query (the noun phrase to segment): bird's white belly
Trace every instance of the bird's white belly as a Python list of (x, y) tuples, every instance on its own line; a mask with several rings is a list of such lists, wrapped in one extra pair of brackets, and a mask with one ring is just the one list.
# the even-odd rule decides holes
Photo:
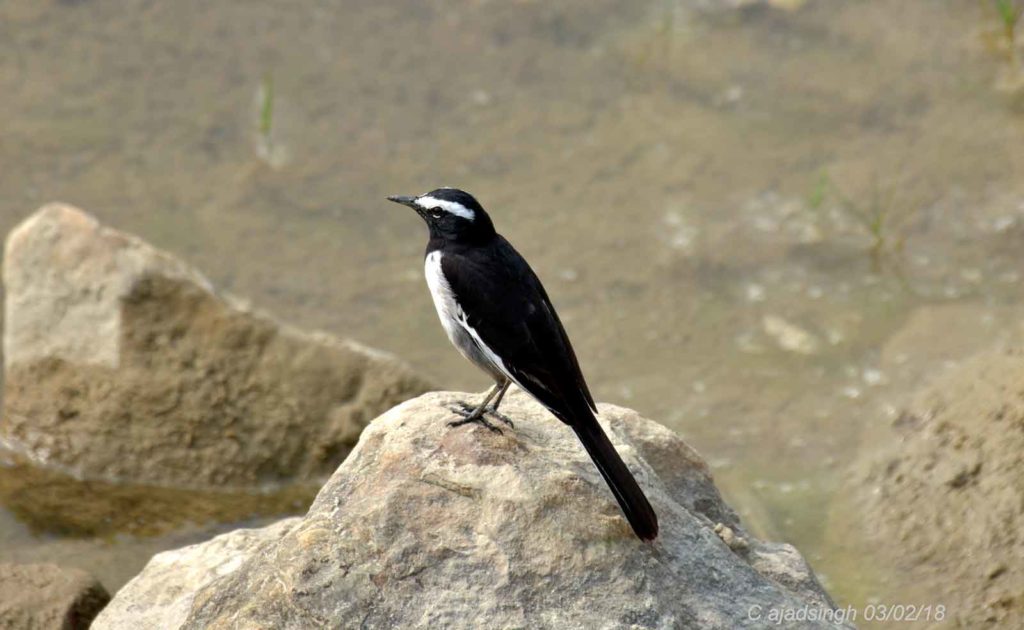
[(461, 309), (455, 300), (454, 295), (449, 284), (445, 278), (441, 269), (441, 254), (438, 250), (427, 255), (424, 268), (426, 280), (431, 294), (436, 311), (450, 341), (457, 346), (456, 337), (460, 327), (458, 320), (461, 316)]
[(450, 341), (464, 357), (493, 376), (497, 382), (509, 377), (502, 360), (487, 347), (467, 323), (464, 313), (443, 273), (441, 266), (441, 251), (434, 251), (427, 255), (424, 268), (426, 280), (437, 312), (442, 325)]

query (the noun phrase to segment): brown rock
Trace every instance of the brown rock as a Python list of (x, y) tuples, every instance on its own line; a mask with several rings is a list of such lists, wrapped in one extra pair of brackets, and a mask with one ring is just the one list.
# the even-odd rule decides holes
[(47, 564), (0, 564), (0, 630), (85, 630), (111, 598), (100, 583), (86, 572), (78, 569), (69, 569)]
[[(448, 428), (455, 394), (435, 392), (404, 403), (375, 420), (362, 434), (359, 444), (324, 487), (306, 516), (259, 530), (235, 531), (206, 543), (157, 555), (142, 573), (123, 588), (93, 626), (98, 630), (201, 628), (557, 628), (561, 630), (601, 628), (763, 628), (770, 610), (811, 610), (819, 616), (834, 606), (799, 553), (789, 545), (761, 541), (745, 531), (716, 489), (704, 461), (675, 434), (627, 409), (600, 404), (600, 420), (658, 512), (662, 532), (652, 544), (636, 539), (606, 485), (571, 431), (521, 392), (512, 391), (502, 409), (516, 424), (499, 435), (478, 427)], [(783, 624), (779, 627), (843, 627), (818, 619)], [(735, 550), (723, 543), (714, 528), (721, 520), (733, 535)]]
[(104, 227), (82, 210), (54, 203), (43, 208), (12, 231), (7, 240), (3, 272), (6, 293), (4, 343), (5, 377), (5, 413), (0, 428), (0, 442), (38, 463), (51, 465), (83, 477), (177, 486), (253, 487), (314, 478), (329, 474), (345, 456), (368, 421), (394, 404), (430, 389), (427, 383), (394, 357), (326, 334), (301, 332), (215, 292), (200, 272), (130, 235)]
[(880, 455), (870, 455), (857, 465), (860, 529), (871, 534), (889, 564), (893, 565), (932, 603), (945, 605), (964, 627), (980, 627), (984, 622), (997, 621), (1004, 627), (1024, 627), (1024, 483), (1024, 351), (998, 350), (980, 354), (926, 386), (894, 424), (892, 446)]

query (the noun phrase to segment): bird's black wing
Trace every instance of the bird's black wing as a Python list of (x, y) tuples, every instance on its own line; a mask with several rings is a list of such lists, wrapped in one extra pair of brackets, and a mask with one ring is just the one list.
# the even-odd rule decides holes
[(498, 234), (488, 246), (447, 250), (442, 258), (442, 270), (464, 315), (465, 326), (489, 351), (500, 358), (507, 375), (564, 421), (571, 424), (579, 419), (592, 416), (589, 412), (596, 409), (568, 337), (541, 283), (526, 261), (504, 238)]

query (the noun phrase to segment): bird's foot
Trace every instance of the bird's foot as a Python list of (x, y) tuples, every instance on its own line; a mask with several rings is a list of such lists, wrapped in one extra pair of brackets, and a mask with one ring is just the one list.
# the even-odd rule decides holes
[(462, 419), (453, 421), (447, 423), (449, 427), (456, 427), (472, 423), (479, 424), (492, 431), (501, 434), (501, 429), (488, 421), (482, 412), (478, 414), (474, 413), (470, 413), (466, 414), (462, 408), (458, 407), (450, 407), (449, 409), (462, 417)]
[(514, 424), (512, 420), (504, 414), (501, 413), (492, 407), (488, 407), (485, 411), (485, 413), (502, 422), (511, 428), (514, 428)]
[[(504, 414), (501, 413), (491, 405), (484, 408), (482, 414), (491, 416), (505, 424), (510, 428), (514, 428), (514, 422)], [(456, 407), (450, 409), (464, 418), (467, 418), (475, 412), (477, 408), (463, 401), (456, 401)]]
[(487, 415), (491, 415), (511, 427), (514, 426), (511, 420), (502, 414), (491, 408), (479, 409), (462, 401), (456, 401), (454, 406), (449, 407), (450, 410), (463, 418), (455, 421), (448, 422), (448, 426), (455, 427), (471, 423), (477, 423), (497, 433), (502, 433), (501, 429), (490, 422), (483, 416)]

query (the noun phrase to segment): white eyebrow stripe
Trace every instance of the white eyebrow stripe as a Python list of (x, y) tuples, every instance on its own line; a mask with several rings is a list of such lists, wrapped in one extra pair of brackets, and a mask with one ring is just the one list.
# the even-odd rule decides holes
[(467, 208), (458, 202), (439, 199), (429, 196), (424, 196), (417, 199), (416, 203), (425, 209), (430, 209), (439, 208), (470, 221), (475, 220), (475, 212)]

